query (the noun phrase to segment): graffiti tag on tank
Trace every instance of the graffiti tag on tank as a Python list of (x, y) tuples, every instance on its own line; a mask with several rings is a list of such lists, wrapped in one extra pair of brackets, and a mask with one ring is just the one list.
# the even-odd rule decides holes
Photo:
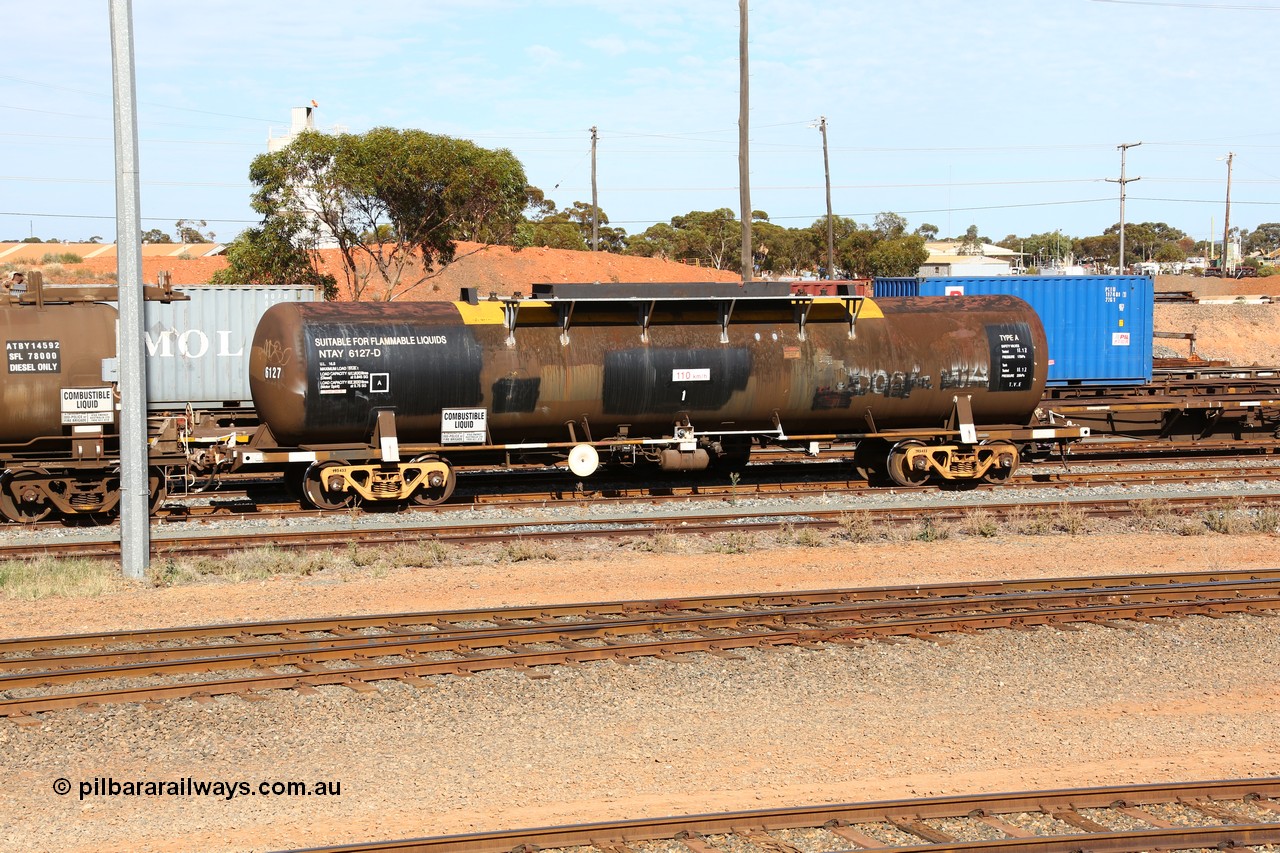
[(278, 380), (282, 378), (284, 367), (290, 363), (293, 354), (292, 349), (284, 346), (281, 342), (268, 339), (263, 344), (262, 349), (266, 363), (263, 378), (267, 380)]
[(968, 365), (954, 364), (941, 370), (939, 386), (941, 390), (962, 389), (984, 389), (990, 386), (990, 373), (988, 364)]
[(847, 382), (840, 382), (832, 386), (823, 386), (816, 389), (812, 405), (813, 410), (849, 408), (854, 398), (877, 396), (893, 399), (907, 399), (914, 390), (933, 390), (933, 376), (918, 370), (909, 371), (887, 371), (883, 370), (865, 371), (849, 370)]

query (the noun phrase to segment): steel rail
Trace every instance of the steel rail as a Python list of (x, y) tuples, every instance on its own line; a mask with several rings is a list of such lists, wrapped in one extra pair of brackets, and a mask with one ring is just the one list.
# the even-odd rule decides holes
[(0, 657), (28, 651), (92, 645), (156, 642), (219, 637), (240, 640), (247, 636), (318, 632), (339, 629), (385, 628), (397, 630), (408, 624), (447, 623), (451, 631), (460, 622), (504, 622), (612, 614), (623, 616), (647, 611), (740, 608), (882, 600), (907, 601), (954, 597), (999, 596), (1036, 591), (1111, 590), (1122, 593), (1131, 589), (1170, 585), (1223, 584), (1280, 579), (1280, 568), (1163, 572), (1135, 574), (1073, 576), (1009, 580), (969, 581), (801, 591), (674, 597), (474, 609), (403, 612), (181, 626), (169, 628), (97, 632), (47, 636), (0, 638)]
[[(937, 640), (936, 634), (952, 631), (1004, 628), (1026, 629), (1043, 626), (1070, 629), (1075, 623), (1090, 622), (1112, 626), (1120, 619), (1149, 620), (1191, 615), (1256, 614), (1280, 609), (1280, 596), (1177, 602), (1108, 603), (1043, 610), (928, 616), (837, 626), (785, 624), (777, 629), (752, 625), (740, 630), (723, 623), (719, 630), (739, 630), (734, 634), (715, 634), (699, 630), (683, 630), (694, 638), (665, 639), (665, 632), (649, 631), (659, 639), (628, 642), (617, 632), (601, 632), (602, 646), (588, 646), (561, 628), (556, 650), (534, 650), (510, 637), (494, 637), (448, 651), (457, 657), (425, 660), (412, 648), (386, 649), (381, 656), (404, 657), (408, 663), (375, 663), (356, 660), (356, 666), (333, 671), (301, 654), (294, 664), (305, 671), (286, 674), (275, 672), (205, 681), (117, 688), (75, 693), (63, 693), (0, 699), (0, 716), (26, 716), (40, 712), (107, 702), (132, 702), (198, 696), (202, 697), (286, 688), (312, 689), (321, 685), (343, 685), (360, 690), (376, 690), (368, 681), (401, 680), (423, 687), (422, 677), (434, 675), (471, 675), (493, 669), (517, 669), (602, 660), (625, 662), (638, 657), (669, 658), (694, 651), (732, 657), (732, 649), (786, 645), (811, 646), (823, 643), (857, 644), (861, 641), (908, 638)], [(47, 672), (44, 681), (53, 680)]]
[(0, 691), (134, 675), (158, 676), (171, 672), (206, 672), (220, 669), (263, 668), (366, 657), (448, 652), (460, 655), (509, 646), (513, 641), (525, 645), (607, 640), (625, 635), (755, 629), (784, 630), (795, 624), (827, 626), (835, 622), (866, 624), (871, 620), (938, 617), (976, 610), (995, 611), (1002, 617), (1013, 616), (1015, 610), (1028, 613), (1057, 612), (1105, 603), (1176, 605), (1270, 598), (1280, 595), (1280, 579), (1187, 585), (1161, 585), (1067, 592), (1027, 592), (988, 596), (909, 601), (895, 600), (790, 605), (781, 609), (711, 613), (704, 606), (695, 613), (667, 615), (667, 608), (610, 619), (599, 618), (547, 626), (517, 626), (502, 624), (489, 627), (415, 631), (401, 629), (392, 634), (288, 639), (265, 642), (134, 649), (0, 659)]
[[(256, 533), (247, 541), (243, 530), (216, 535), (152, 537), (153, 550), (160, 555), (216, 555), (271, 545), (295, 549), (328, 550), (356, 545), (387, 545), (430, 541), (461, 544), (504, 543), (536, 536), (539, 540), (560, 539), (611, 538), (665, 533), (716, 534), (771, 531), (785, 526), (827, 528), (836, 527), (853, 515), (864, 515), (880, 524), (912, 523), (924, 516), (937, 521), (959, 521), (977, 511), (998, 518), (1025, 514), (1030, 510), (1069, 507), (1090, 518), (1131, 516), (1142, 498), (1065, 500), (1057, 498), (1034, 502), (931, 505), (912, 507), (848, 507), (837, 509), (799, 508), (717, 514), (680, 514), (557, 520), (526, 520), (413, 527), (374, 528), (369, 526), (346, 530)], [(111, 558), (119, 555), (118, 541), (49, 543), (0, 547), (0, 559), (47, 556)], [(1171, 511), (1210, 511), (1225, 505), (1251, 509), (1280, 505), (1280, 492), (1270, 493), (1202, 495), (1158, 498)]]
[[(504, 853), (585, 847), (608, 853), (632, 853), (629, 845), (652, 841), (677, 841), (692, 853), (735, 849), (733, 837), (723, 848), (710, 841), (710, 836), (731, 836), (767, 849), (793, 851), (797, 848), (766, 833), (783, 830), (826, 829), (839, 842), (838, 849), (870, 849), (900, 853), (975, 850), (1063, 853), (1083, 851), (1128, 851), (1256, 845), (1280, 842), (1280, 778), (1269, 778), (1185, 783), (1104, 787), (913, 799), (637, 819), (338, 845), (297, 850), (293, 853)], [(925, 822), (938, 819), (968, 820), (997, 829), (1004, 838), (984, 841), (959, 841)], [(1074, 826), (1079, 832), (1039, 837), (1000, 815), (1044, 815)], [(1227, 821), (1216, 825), (1174, 826), (1142, 811), (1143, 806), (1176, 805), (1202, 820)], [(1085, 809), (1114, 810), (1147, 823), (1152, 828), (1120, 832), (1079, 813)], [(861, 828), (878, 824), (889, 826), (922, 842), (896, 846), (882, 841)], [(1277, 816), (1277, 822), (1246, 821), (1231, 810), (1235, 803), (1250, 803)]]

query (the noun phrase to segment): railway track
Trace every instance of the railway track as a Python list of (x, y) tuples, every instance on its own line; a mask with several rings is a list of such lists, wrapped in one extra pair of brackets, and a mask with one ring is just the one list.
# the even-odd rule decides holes
[(959, 584), (614, 602), (462, 611), (395, 614), (0, 640), (0, 714), (22, 723), (37, 723), (39, 713), (111, 703), (189, 698), (208, 703), (223, 695), (252, 696), (267, 690), (286, 689), (307, 693), (332, 684), (363, 692), (376, 692), (375, 681), (392, 680), (427, 688), (433, 676), (467, 676), (494, 669), (518, 670), (536, 678), (548, 676), (536, 667), (577, 666), (593, 660), (629, 664), (646, 657), (677, 662), (694, 653), (733, 658), (743, 649), (918, 640), (945, 642), (944, 634), (997, 628), (1074, 630), (1083, 623), (1111, 626), (1191, 615), (1273, 614), (1280, 610), (1280, 570), (1188, 573)]
[[(466, 493), (441, 506), (382, 507), (376, 512), (399, 511), (435, 516), (480, 508), (516, 508), (587, 501), (595, 505), (715, 499), (785, 498), (793, 500), (837, 494), (873, 496), (884, 491), (884, 484), (872, 484), (855, 476), (850, 461), (839, 456), (815, 461), (792, 451), (765, 451), (759, 455), (773, 461), (757, 463), (735, 481), (703, 476), (657, 475), (653, 472), (619, 472), (587, 480), (577, 480), (560, 469), (474, 472), (467, 475)], [(1280, 446), (1273, 442), (1207, 442), (1190, 447), (1159, 442), (1094, 442), (1081, 445), (1066, 462), (1055, 458), (1025, 464), (999, 489), (1012, 490), (1193, 485), (1206, 483), (1280, 481), (1280, 462), (1269, 461)], [(278, 482), (239, 477), (216, 489), (173, 496), (157, 510), (157, 521), (164, 524), (261, 515), (282, 519), (321, 517), (326, 512), (301, 508)], [(70, 521), (54, 519), (22, 525), (27, 530), (58, 530), (68, 527), (111, 527), (114, 520), (84, 516)], [(931, 493), (947, 487), (935, 483), (919, 487), (892, 486), (893, 491)], [(964, 485), (967, 490), (990, 490), (996, 486), (981, 483)], [(327, 513), (334, 517), (353, 511), (346, 509)]]
[(778, 853), (866, 850), (903, 853), (957, 851), (1033, 851), (1047, 853), (1243, 848), (1280, 843), (1280, 778), (1265, 778), (960, 796), (693, 815), (352, 844), (313, 849), (310, 853), (494, 853), (572, 850), (576, 853), (635, 853), (638, 849), (691, 853), (734, 853), (739, 850)]
[[(840, 530), (856, 520), (874, 527), (892, 528), (928, 520), (935, 524), (960, 524), (977, 512), (994, 521), (1024, 518), (1031, 512), (1070, 514), (1075, 521), (1148, 515), (1150, 502), (1134, 498), (1065, 500), (1055, 495), (1048, 500), (970, 504), (929, 503), (870, 507), (857, 506), (750, 509), (744, 506), (723, 513), (696, 512), (681, 503), (666, 511), (651, 511), (640, 514), (590, 514), (572, 518), (518, 517), (449, 523), (449, 516), (423, 515), (423, 524), (378, 524), (375, 516), (359, 516), (359, 524), (294, 530), (256, 529), (250, 536), (235, 528), (213, 533), (206, 529), (157, 531), (151, 538), (153, 554), (167, 557), (224, 555), (252, 548), (270, 547), (318, 551), (429, 542), (460, 546), (528, 541), (649, 538), (670, 534), (751, 534), (790, 529)], [(107, 530), (101, 538), (56, 541), (18, 542), (0, 545), (0, 559), (30, 559), (40, 557), (118, 558), (119, 544)], [(1280, 492), (1244, 494), (1229, 493), (1160, 498), (1159, 504), (1164, 512), (1186, 515), (1231, 511), (1257, 511), (1280, 506)]]
[[(801, 463), (789, 466), (785, 472), (769, 472), (758, 479), (749, 475), (736, 483), (677, 480), (617, 480), (599, 485), (574, 482), (561, 473), (528, 479), (513, 486), (508, 475), (506, 492), (481, 491), (437, 507), (407, 507), (403, 509), (423, 513), (445, 513), (483, 507), (518, 507), (555, 501), (586, 501), (599, 504), (650, 501), (783, 497), (791, 499), (828, 495), (835, 491), (850, 494), (873, 494), (884, 487), (848, 477), (848, 468), (840, 463)], [(1021, 468), (1011, 481), (1000, 485), (976, 484), (973, 489), (1020, 489), (1085, 487), (1181, 485), (1227, 481), (1250, 482), (1280, 481), (1280, 464), (1265, 464), (1248, 455), (1237, 458), (1237, 466), (1228, 459), (1213, 465), (1188, 465), (1177, 468), (1144, 469), (1109, 458), (1073, 461), (1069, 469), (1049, 462)], [(158, 517), (169, 523), (248, 513), (267, 513), (281, 517), (315, 517), (321, 511), (298, 508), (295, 502), (230, 493), (195, 505), (171, 503), (163, 507)], [(931, 485), (909, 489), (895, 485), (898, 491), (935, 492), (940, 486)]]

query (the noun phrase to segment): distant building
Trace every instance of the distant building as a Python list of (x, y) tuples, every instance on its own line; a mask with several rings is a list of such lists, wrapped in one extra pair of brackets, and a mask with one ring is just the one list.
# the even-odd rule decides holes
[[(276, 137), (270, 129), (267, 142), (269, 153), (275, 153), (285, 148), (296, 139), (298, 135), (306, 131), (317, 131), (314, 113), (319, 105), (313, 100), (310, 106), (292, 108), (290, 130), (284, 135)], [(310, 217), (316, 224), (318, 239), (314, 248), (323, 249), (338, 248), (339, 244), (333, 234), (332, 230), (318, 220), (315, 211), (318, 206), (312, 193), (305, 188), (300, 188), (297, 195), (309, 209)], [(334, 132), (342, 132), (345, 128), (333, 127)]]
[(918, 272), (920, 277), (936, 277), (959, 276), (976, 277), (1012, 275), (1019, 256), (1017, 252), (998, 246), (984, 243), (974, 247), (959, 241), (936, 241), (925, 243), (929, 256)]
[(316, 130), (313, 113), (317, 106), (314, 100), (311, 106), (291, 108), (291, 125), (289, 131), (281, 136), (274, 136), (274, 129), (268, 129), (268, 152), (273, 153), (285, 148), (301, 133), (308, 130)]

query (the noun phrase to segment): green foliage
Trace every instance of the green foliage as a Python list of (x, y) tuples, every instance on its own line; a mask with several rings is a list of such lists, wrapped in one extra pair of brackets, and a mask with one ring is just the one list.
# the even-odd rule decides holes
[(319, 259), (294, 243), (294, 232), (289, 230), (291, 220), (278, 218), (259, 228), (248, 228), (225, 248), (228, 266), (212, 274), (210, 284), (265, 284), (310, 286), (319, 289), (326, 299), (333, 299), (336, 294), (336, 281), (333, 275), (319, 271)]
[(598, 237), (600, 251), (621, 253), (626, 247), (626, 233), (624, 229), (611, 227), (606, 212), (598, 209), (598, 222), (594, 222), (593, 206), (577, 200), (569, 207), (557, 212), (555, 201), (546, 198), (543, 192), (535, 187), (526, 187), (527, 200), (524, 220), (515, 229), (514, 245), (521, 247), (538, 246), (561, 249), (585, 251), (591, 248), (593, 224)]
[(686, 215), (673, 217), (669, 225), (661, 223), (656, 224), (645, 231), (626, 240), (627, 254), (703, 263), (716, 269), (739, 270), (742, 227), (729, 208), (721, 208), (714, 211), (692, 211)]
[[(1185, 259), (1187, 253), (1181, 242), (1188, 238), (1184, 232), (1164, 222), (1125, 223), (1125, 265), (1141, 261), (1160, 260), (1156, 255), (1163, 250), (1173, 260)], [(1104, 230), (1104, 235), (1115, 235), (1117, 242), (1109, 257), (1109, 262), (1114, 262), (1118, 253), (1119, 222)], [(1181, 258), (1176, 256), (1176, 250), (1182, 250)], [(1165, 248), (1172, 244), (1174, 248)]]
[(157, 228), (153, 228), (142, 233), (141, 238), (141, 242), (145, 244), (171, 244), (173, 241), (169, 234)]
[(664, 259), (675, 259), (677, 250), (677, 230), (672, 225), (665, 223), (656, 223), (641, 233), (627, 238), (625, 253), (631, 255)]
[(837, 235), (836, 240), (838, 265), (853, 277), (865, 277), (871, 274), (870, 252), (879, 239), (875, 231), (861, 227), (851, 219), (842, 220), (850, 226), (840, 230), (841, 220), (837, 219)]
[(209, 242), (213, 242), (216, 235), (212, 232), (204, 233), (199, 229), (207, 228), (207, 222), (203, 220), (194, 220), (180, 219), (174, 224), (180, 243), (190, 243), (195, 244)]
[(753, 250), (761, 271), (783, 276), (797, 276), (801, 271), (812, 269), (825, 264), (826, 250), (826, 229), (825, 220), (820, 220), (808, 229), (790, 229), (765, 221), (753, 222), (752, 232)]
[(915, 276), (928, 257), (924, 239), (917, 235), (903, 235), (879, 241), (868, 253), (867, 259), (871, 276), (896, 277)]
[[(511, 243), (530, 197), (522, 165), (508, 150), (486, 150), (470, 142), (416, 130), (400, 130), (383, 127), (358, 135), (303, 132), (285, 149), (258, 156), (250, 166), (250, 179), (258, 188), (253, 197), (253, 207), (264, 217), (259, 236), (273, 243), (285, 239), (308, 260), (316, 277), (321, 275), (314, 250), (325, 244), (337, 244), (344, 276), (353, 299), (392, 300), (428, 280), (436, 268), (454, 261), (457, 240), (466, 239), (489, 243)], [(390, 242), (380, 242), (381, 236), (390, 233)]]
[[(1081, 253), (1083, 257), (1100, 260), (1115, 265), (1119, 250), (1119, 237), (1118, 233), (1080, 238)], [(1128, 254), (1128, 247), (1126, 243), (1126, 254)]]
[(589, 247), (577, 225), (569, 222), (544, 220), (539, 222), (525, 222), (517, 226), (514, 243), (518, 247), (542, 247), (580, 251), (586, 251)]
[(1269, 253), (1280, 248), (1280, 223), (1263, 223), (1248, 233), (1242, 243), (1242, 250), (1247, 253)]
[(977, 225), (970, 225), (966, 231), (965, 235), (961, 238), (958, 250), (960, 254), (973, 255), (981, 255), (983, 252), (983, 246), (987, 241), (980, 234)]
[(64, 252), (60, 253), (47, 253), (42, 256), (41, 263), (45, 265), (52, 264), (78, 264), (83, 262), (83, 257), (73, 252)]
[(898, 214), (890, 212), (882, 212), (876, 216), (873, 227), (882, 240), (894, 239), (902, 236), (906, 233), (907, 220)]

